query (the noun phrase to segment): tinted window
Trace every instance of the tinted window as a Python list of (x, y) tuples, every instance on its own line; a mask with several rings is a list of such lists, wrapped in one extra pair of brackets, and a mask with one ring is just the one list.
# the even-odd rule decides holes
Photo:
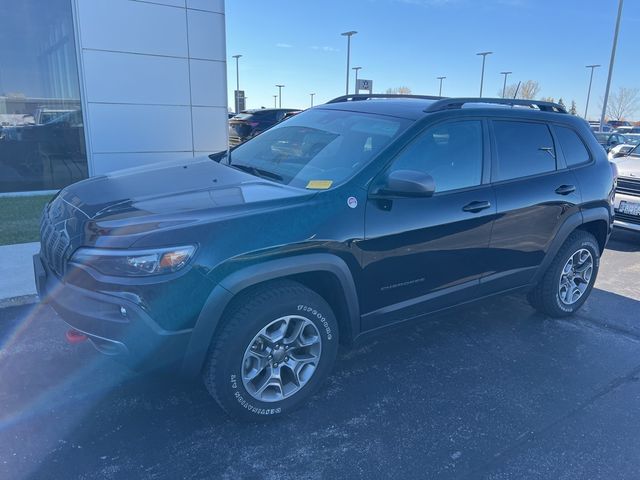
[(475, 186), (481, 184), (483, 151), (483, 140), (482, 125), (480, 121), (463, 121), (442, 124), (429, 128), (404, 150), (399, 155), (393, 164), (392, 170), (415, 170), (428, 173), (435, 179), (436, 192), (440, 192)]
[(588, 162), (590, 159), (589, 153), (584, 144), (574, 131), (565, 127), (555, 127), (557, 137), (561, 148), (564, 154), (567, 166), (572, 166)]
[(496, 142), (497, 156), (497, 171), (494, 175), (494, 179), (498, 181), (528, 176), (553, 171), (556, 167), (554, 142), (547, 126), (542, 124), (505, 121), (493, 121)]
[(276, 121), (278, 118), (278, 111), (270, 110), (266, 110), (268, 111), (260, 111), (253, 113), (253, 120), (262, 122), (271, 121)]

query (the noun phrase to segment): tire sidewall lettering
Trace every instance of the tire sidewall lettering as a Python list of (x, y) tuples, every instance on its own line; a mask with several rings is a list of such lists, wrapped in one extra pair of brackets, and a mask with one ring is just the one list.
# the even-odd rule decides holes
[(325, 316), (317, 309), (304, 304), (300, 304), (296, 307), (298, 311), (310, 314), (314, 318), (318, 320), (323, 326), (328, 340), (332, 340), (333, 337), (331, 328)]
[(233, 392), (233, 396), (240, 405), (245, 409), (252, 413), (259, 415), (276, 415), (282, 413), (282, 408), (265, 408), (257, 407), (245, 399), (243, 394), (240, 390), (239, 386), (239, 382), (236, 374), (230, 374), (230, 384)]

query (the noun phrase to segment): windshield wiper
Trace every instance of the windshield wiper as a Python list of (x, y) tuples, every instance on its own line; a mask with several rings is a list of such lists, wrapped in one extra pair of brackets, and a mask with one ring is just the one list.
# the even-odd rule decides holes
[(240, 164), (233, 163), (233, 164), (228, 165), (232, 167), (259, 177), (277, 181), (281, 182), (283, 181), (283, 177), (275, 173), (252, 166), (248, 165)]

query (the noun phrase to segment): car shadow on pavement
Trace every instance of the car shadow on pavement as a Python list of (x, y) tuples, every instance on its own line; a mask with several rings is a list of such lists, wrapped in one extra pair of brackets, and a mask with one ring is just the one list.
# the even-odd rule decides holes
[[(86, 390), (102, 382), (113, 383), (93, 394), (81, 395), (52, 412), (53, 418), (65, 418), (64, 413), (77, 408), (62, 442), (54, 442), (33, 478), (263, 478), (266, 467), (274, 478), (299, 478), (315, 471), (318, 478), (368, 478), (396, 476), (452, 478), (487, 468), (487, 459), (521, 441), (522, 435), (554, 422), (606, 386), (611, 379), (638, 365), (639, 344), (606, 329), (585, 328), (581, 317), (556, 322), (533, 311), (521, 294), (483, 301), (372, 337), (350, 349), (343, 349), (328, 383), (304, 407), (288, 416), (260, 424), (240, 424), (226, 417), (202, 386), (168, 377), (122, 374), (117, 367), (104, 361), (83, 375), (66, 391)], [(595, 291), (593, 303), (606, 305), (589, 310), (596, 317), (625, 301), (625, 311), (639, 306), (640, 302), (603, 291)]]
[(614, 229), (614, 230), (606, 248), (609, 250), (614, 250), (620, 252), (640, 252), (640, 232), (621, 229)]

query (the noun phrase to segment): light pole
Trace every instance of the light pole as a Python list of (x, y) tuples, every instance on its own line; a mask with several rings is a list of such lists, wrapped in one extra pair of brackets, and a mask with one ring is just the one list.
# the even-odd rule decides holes
[(590, 68), (591, 70), (590, 74), (590, 78), (586, 103), (584, 118), (587, 119), (588, 111), (589, 104), (593, 77), (595, 68), (602, 66), (597, 64), (592, 64), (594, 65), (587, 65), (586, 68)]
[(617, 17), (612, 50), (610, 60), (608, 76), (602, 110), (600, 122), (600, 131), (602, 131), (605, 119), (608, 101), (613, 70), (617, 45), (620, 24), (622, 11), (623, 7), (623, 0), (619, 0), (618, 12)]
[(317, 94), (313, 93), (310, 93), (311, 102), (310, 106), (313, 107), (314, 103), (314, 96)]
[(277, 108), (277, 101), (278, 95), (273, 95), (274, 99), (274, 108)]
[(483, 90), (483, 85), (485, 66), (486, 56), (491, 54), (494, 52), (488, 51), (484, 52), (477, 53), (478, 56), (483, 56), (482, 65), (481, 79), (480, 86), (480, 92), (479, 97), (482, 98)]
[(441, 76), (436, 78), (440, 81), (439, 90), (439, 95), (441, 98), (442, 94), (443, 80), (447, 78), (446, 76)]
[(282, 108), (282, 88), (286, 86), (284, 85), (277, 84), (279, 85), (275, 85), (279, 90), (278, 95), (279, 107), (277, 108)]
[(351, 37), (359, 32), (356, 31), (349, 31), (340, 34), (347, 37), (347, 56), (346, 79), (346, 89), (345, 94), (348, 95), (349, 93), (350, 59), (350, 53)]
[(502, 98), (505, 98), (506, 89), (507, 79), (508, 75), (512, 74), (514, 72), (508, 71), (504, 71), (499, 73), (502, 75), (504, 75), (504, 81), (503, 85)]
[(243, 55), (233, 55), (233, 59), (234, 57), (236, 61), (236, 74), (237, 82), (235, 96), (234, 94), (235, 100), (235, 114), (239, 113), (239, 99), (238, 97), (240, 89), (239, 88), (239, 58), (243, 57), (241, 56)]
[(354, 93), (356, 94), (358, 93), (358, 89), (357, 85), (358, 81), (358, 72), (363, 68), (359, 66), (355, 67), (351, 67), (353, 68), (351, 69), (355, 71), (355, 78)]

